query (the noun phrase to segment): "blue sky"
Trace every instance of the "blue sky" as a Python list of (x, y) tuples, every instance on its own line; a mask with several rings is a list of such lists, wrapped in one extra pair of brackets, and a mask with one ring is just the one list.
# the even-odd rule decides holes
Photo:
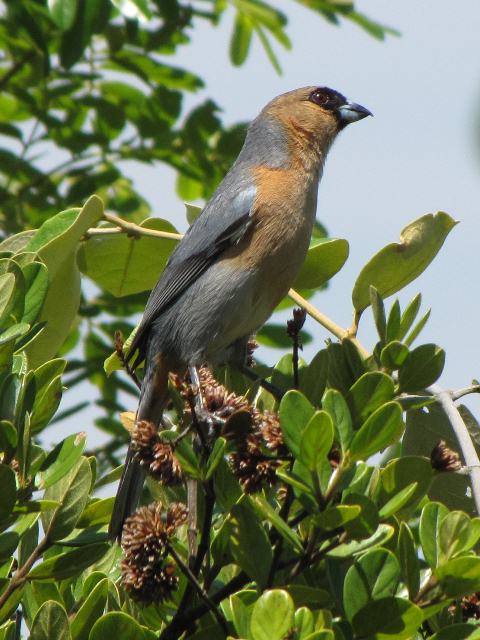
[[(330, 86), (371, 109), (376, 116), (349, 127), (337, 141), (329, 157), (320, 190), (318, 216), (333, 236), (346, 238), (350, 243), (350, 257), (342, 272), (335, 277), (328, 292), (316, 295), (315, 304), (344, 327), (351, 323), (351, 287), (363, 264), (385, 244), (398, 240), (399, 232), (407, 223), (424, 214), (444, 210), (461, 222), (452, 232), (435, 261), (423, 275), (399, 295), (404, 304), (421, 290), (425, 308), (432, 307), (432, 315), (423, 335), (423, 341), (435, 341), (447, 350), (447, 364), (442, 380), (448, 387), (464, 386), (473, 377), (480, 377), (480, 345), (476, 338), (479, 310), (478, 288), (480, 221), (480, 48), (478, 38), (480, 3), (473, 0), (461, 2), (454, 11), (451, 1), (394, 1), (366, 0), (357, 3), (358, 10), (401, 31), (401, 38), (391, 37), (380, 43), (347, 21), (337, 29), (294, 2), (282, 0), (275, 4), (289, 15), (289, 32), (293, 45), (292, 52), (278, 51), (284, 75), (276, 76), (259, 46), (255, 45), (245, 66), (238, 69), (230, 67), (226, 55), (233, 14), (227, 14), (219, 30), (200, 23), (193, 34), (193, 44), (183, 49), (174, 62), (196, 72), (207, 81), (204, 95), (210, 95), (224, 107), (225, 122), (250, 119), (275, 95), (300, 86), (318, 84)], [(185, 226), (182, 206), (174, 192), (174, 176), (168, 168), (133, 171), (138, 186), (154, 205), (155, 214)], [(304, 351), (307, 358), (322, 345), (326, 332), (310, 321), (307, 328), (315, 334), (315, 344)], [(366, 312), (359, 335), (369, 347), (374, 339), (370, 317)], [(203, 96), (198, 94), (190, 99), (192, 105)]]
[[(480, 374), (480, 345), (477, 337), (480, 311), (478, 279), (480, 226), (480, 7), (478, 0), (466, 0), (453, 6), (450, 0), (366, 0), (356, 3), (358, 10), (401, 31), (401, 38), (388, 37), (385, 42), (378, 42), (347, 21), (337, 29), (293, 1), (281, 0), (275, 4), (289, 15), (289, 32), (293, 45), (291, 53), (278, 49), (283, 75), (276, 75), (259, 46), (255, 45), (246, 64), (237, 70), (229, 64), (227, 56), (233, 13), (228, 13), (217, 30), (200, 21), (193, 33), (193, 43), (181, 50), (172, 63), (190, 69), (206, 80), (206, 90), (187, 99), (189, 107), (210, 96), (223, 106), (226, 123), (252, 119), (273, 96), (296, 87), (314, 84), (331, 86), (372, 110), (375, 116), (345, 129), (329, 156), (320, 190), (318, 216), (332, 236), (346, 238), (350, 243), (350, 257), (344, 269), (334, 278), (328, 291), (316, 295), (314, 303), (339, 324), (348, 327), (352, 316), (351, 288), (363, 264), (385, 244), (397, 240), (402, 227), (424, 214), (444, 210), (461, 222), (448, 236), (445, 246), (425, 274), (398, 295), (403, 305), (421, 290), (424, 308), (432, 307), (432, 316), (423, 334), (423, 342), (435, 342), (447, 350), (447, 363), (440, 383), (452, 388), (463, 387)], [(172, 220), (183, 231), (186, 225), (183, 206), (174, 192), (174, 172), (164, 167), (132, 166), (128, 169), (138, 188), (152, 204), (156, 215)], [(315, 335), (314, 345), (306, 346), (304, 356), (309, 360), (329, 334), (310, 319), (306, 328)], [(366, 312), (358, 335), (368, 349), (376, 341), (370, 314)], [(78, 402), (79, 396), (92, 397), (86, 386), (65, 394), (63, 406)], [(84, 428), (97, 413), (93, 407), (77, 418), (78, 428)], [(269, 350), (263, 358), (273, 364), (282, 352)], [(478, 415), (480, 407), (478, 398), (470, 398), (469, 405)], [(55, 427), (46, 438), (56, 438)]]

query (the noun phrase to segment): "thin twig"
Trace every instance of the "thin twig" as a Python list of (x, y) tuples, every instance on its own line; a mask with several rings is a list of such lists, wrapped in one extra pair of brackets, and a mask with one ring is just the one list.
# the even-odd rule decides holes
[(293, 313), (293, 318), (287, 321), (287, 335), (292, 339), (293, 353), (292, 359), (293, 365), (293, 372), (294, 388), (299, 389), (299, 351), (302, 350), (303, 346), (300, 339), (300, 333), (306, 318), (306, 311), (302, 308), (294, 308)]
[(456, 401), (462, 397), (471, 394), (476, 394), (480, 393), (480, 384), (474, 384), (467, 387), (459, 389), (451, 393), (452, 401)]
[(195, 575), (176, 552), (172, 545), (169, 545), (168, 550), (187, 579), (197, 592), (208, 608), (214, 615), (225, 634), (229, 633), (228, 625), (226, 620), (219, 610), (217, 606), (210, 598), (198, 581)]
[(141, 383), (138, 378), (135, 372), (131, 367), (124, 352), (123, 347), (124, 344), (122, 334), (120, 331), (115, 331), (115, 337), (114, 335), (115, 345), (115, 349), (116, 353), (122, 364), (122, 365), (126, 372), (139, 389), (141, 388)]
[(356, 337), (352, 337), (348, 331), (336, 323), (317, 309), (317, 308), (304, 298), (294, 289), (290, 289), (288, 292), (288, 296), (304, 309), (314, 319), (331, 333), (339, 339), (350, 338), (357, 348), (362, 358), (366, 359), (371, 355), (361, 344)]
[(5, 590), (0, 597), (0, 609), (4, 606), (8, 599), (13, 593), (18, 588), (26, 581), (29, 571), (45, 550), (49, 547), (50, 543), (48, 539), (48, 531), (44, 538), (40, 541), (24, 564), (17, 570), (11, 579)]
[[(127, 221), (113, 214), (108, 213), (104, 213), (104, 219), (122, 230), (121, 231), (133, 236), (150, 236), (168, 239), (178, 240), (182, 238), (182, 234), (161, 231), (145, 228), (133, 223)], [(96, 229), (88, 230), (87, 234), (92, 232), (90, 231), (95, 231)], [(105, 228), (102, 228), (102, 232), (105, 233)]]
[(452, 393), (444, 390), (435, 384), (428, 389), (435, 397), (442, 408), (450, 423), (455, 434), (463, 455), (465, 463), (468, 468), (470, 476), (473, 497), (477, 512), (480, 516), (480, 461), (465, 423), (454, 402)]

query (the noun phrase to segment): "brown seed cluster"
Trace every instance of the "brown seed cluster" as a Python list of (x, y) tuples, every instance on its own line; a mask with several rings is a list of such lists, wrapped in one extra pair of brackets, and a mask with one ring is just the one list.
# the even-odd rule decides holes
[(236, 439), (237, 450), (229, 455), (229, 460), (232, 470), (238, 479), (245, 493), (253, 493), (261, 490), (264, 485), (273, 485), (276, 480), (276, 470), (280, 464), (282, 458), (286, 456), (288, 452), (285, 446), (277, 415), (271, 412), (260, 413), (250, 406), (252, 420), (250, 432), (242, 439)]
[(141, 507), (125, 521), (121, 542), (124, 555), (121, 565), (122, 584), (125, 589), (134, 600), (146, 604), (162, 602), (170, 597), (173, 590), (177, 588), (178, 580), (175, 574), (175, 564), (168, 556), (168, 548), (169, 540), (180, 526), (186, 522), (187, 512), (185, 505), (178, 503), (171, 504), (165, 514), (160, 503), (153, 503), (147, 506)]
[[(198, 371), (204, 408), (214, 420), (223, 421), (236, 411), (247, 407), (248, 403), (246, 399), (231, 392), (223, 385), (216, 380), (209, 369), (205, 367), (200, 367)], [(185, 413), (191, 413), (194, 402), (198, 391), (194, 385), (188, 383), (183, 379), (178, 376), (173, 376), (174, 383), (185, 401)]]
[(141, 420), (136, 423), (132, 435), (132, 448), (140, 465), (145, 468), (150, 475), (157, 480), (166, 485), (170, 485), (178, 483), (182, 478), (181, 468), (179, 463), (173, 452), (172, 446), (167, 442), (162, 442), (159, 437), (157, 429), (152, 422)]
[[(229, 462), (232, 470), (239, 480), (245, 492), (250, 493), (258, 491), (266, 484), (274, 484), (276, 479), (276, 470), (280, 463), (280, 459), (289, 454), (283, 440), (278, 417), (275, 413), (266, 411), (262, 413), (250, 404), (246, 398), (230, 391), (216, 380), (209, 369), (203, 367), (198, 370), (204, 407), (214, 427), (213, 437), (224, 436), (236, 450), (229, 454)], [(185, 413), (193, 411), (192, 393), (194, 398), (197, 390), (177, 376), (173, 381), (186, 403)]]
[(430, 458), (432, 467), (436, 470), (441, 472), (458, 471), (462, 468), (461, 460), (459, 454), (455, 451), (449, 448), (444, 440), (440, 440), (432, 450)]
[(460, 601), (449, 606), (448, 610), (451, 615), (456, 618), (456, 614), (459, 606), (463, 622), (467, 622), (470, 620), (480, 620), (480, 593), (476, 592), (463, 597)]

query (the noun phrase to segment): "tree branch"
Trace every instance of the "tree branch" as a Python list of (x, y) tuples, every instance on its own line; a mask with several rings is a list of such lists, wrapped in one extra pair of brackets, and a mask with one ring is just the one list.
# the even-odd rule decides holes
[(435, 384), (428, 389), (435, 397), (442, 408), (450, 423), (454, 432), (463, 455), (470, 477), (473, 497), (477, 512), (480, 516), (480, 461), (467, 428), (460, 413), (454, 402), (455, 393), (444, 390)]
[(172, 545), (168, 546), (169, 552), (176, 562), (182, 572), (183, 572), (189, 583), (197, 592), (208, 608), (213, 614), (226, 635), (228, 635), (229, 631), (227, 623), (224, 617), (218, 609), (216, 603), (211, 600), (211, 599), (202, 587), (193, 573), (176, 552)]
[(15, 590), (21, 586), (26, 581), (29, 571), (42, 554), (49, 546), (48, 533), (38, 544), (26, 561), (25, 564), (18, 568), (8, 584), (5, 590), (0, 597), (0, 609), (3, 607)]

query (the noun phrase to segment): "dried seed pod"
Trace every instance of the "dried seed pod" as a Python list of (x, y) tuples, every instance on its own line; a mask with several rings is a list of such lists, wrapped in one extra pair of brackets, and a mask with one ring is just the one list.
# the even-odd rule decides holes
[(162, 508), (159, 502), (140, 508), (125, 521), (121, 542), (124, 555), (121, 565), (122, 585), (133, 599), (146, 604), (162, 601), (169, 598), (173, 590), (177, 587), (178, 579), (175, 575), (175, 566), (167, 557), (168, 542), (169, 534), (162, 517)]
[(432, 467), (436, 470), (441, 472), (458, 471), (462, 468), (461, 460), (459, 454), (455, 451), (449, 448), (444, 440), (440, 440), (432, 450), (430, 458)]

